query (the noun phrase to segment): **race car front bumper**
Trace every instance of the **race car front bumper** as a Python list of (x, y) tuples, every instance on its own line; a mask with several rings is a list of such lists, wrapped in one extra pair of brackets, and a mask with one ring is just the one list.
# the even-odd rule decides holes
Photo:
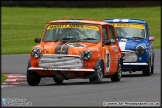
[(39, 68), (31, 67), (27, 69), (30, 70), (52, 70), (65, 71), (81, 71), (94, 72), (96, 70), (92, 69), (75, 69), (61, 68)]
[(123, 63), (123, 65), (134, 65), (138, 66), (139, 65), (140, 66), (145, 65), (149, 65), (146, 63)]

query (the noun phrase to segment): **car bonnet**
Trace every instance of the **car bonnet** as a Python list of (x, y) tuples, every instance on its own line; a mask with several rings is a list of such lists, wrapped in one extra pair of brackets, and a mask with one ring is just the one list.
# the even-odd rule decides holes
[(144, 42), (144, 40), (140, 40), (128, 39), (120, 38), (118, 39), (118, 43), (119, 45), (121, 50), (123, 51), (124, 50), (128, 50), (135, 49), (137, 45), (138, 45)]

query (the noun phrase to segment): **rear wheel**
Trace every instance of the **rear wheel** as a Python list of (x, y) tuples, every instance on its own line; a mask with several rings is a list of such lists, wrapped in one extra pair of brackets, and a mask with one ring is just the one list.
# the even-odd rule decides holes
[(95, 71), (95, 77), (88, 79), (91, 81), (89, 82), (96, 83), (101, 83), (103, 78), (103, 65), (100, 61), (99, 65)]
[(154, 72), (154, 63), (151, 67), (151, 74), (155, 73)]
[(37, 74), (37, 73), (30, 70), (28, 70), (29, 67), (31, 67), (30, 62), (28, 62), (27, 72), (27, 81), (29, 85), (33, 86), (37, 86), (40, 82), (41, 78), (40, 75)]
[(121, 59), (118, 63), (118, 68), (116, 73), (115, 74), (111, 76), (111, 79), (114, 83), (116, 81), (120, 81), (122, 74), (122, 63)]

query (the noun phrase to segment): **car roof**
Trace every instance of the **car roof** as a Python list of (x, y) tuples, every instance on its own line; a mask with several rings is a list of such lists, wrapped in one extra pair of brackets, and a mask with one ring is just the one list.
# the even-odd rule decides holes
[(109, 23), (104, 21), (98, 20), (82, 20), (78, 19), (80, 20), (72, 19), (73, 20), (70, 19), (68, 20), (55, 20), (47, 22), (50, 24), (53, 23), (81, 23), (94, 24), (104, 25), (108, 24), (109, 25), (113, 25)]
[(101, 21), (105, 21), (111, 23), (116, 23), (114, 22), (118, 23), (122, 22), (123, 24), (123, 22), (134, 23), (143, 23), (141, 24), (147, 23), (145, 21), (140, 19), (136, 19), (130, 18), (131, 19), (125, 18), (116, 18), (112, 19), (113, 18), (109, 19), (105, 19)]

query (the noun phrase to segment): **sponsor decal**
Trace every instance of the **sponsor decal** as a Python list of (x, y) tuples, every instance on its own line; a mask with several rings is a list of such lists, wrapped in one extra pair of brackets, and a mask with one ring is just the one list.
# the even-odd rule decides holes
[(62, 50), (57, 50), (57, 52), (61, 53), (65, 53), (65, 51), (64, 50), (60, 51)]
[(116, 46), (112, 46), (112, 48), (114, 52), (118, 52), (118, 48)]
[(86, 45), (82, 44), (70, 43), (69, 43), (66, 45), (73, 47), (78, 47), (79, 48), (86, 47)]
[(49, 25), (47, 28), (47, 30), (49, 30), (57, 28), (81, 28), (93, 30), (99, 31), (99, 28), (96, 26), (87, 25), (79, 24), (58, 24), (56, 25)]
[(133, 28), (144, 29), (144, 26), (141, 24), (129, 24), (123, 23), (125, 24), (121, 23), (117, 23), (119, 24), (113, 24), (114, 27), (128, 27)]
[(50, 53), (51, 51), (50, 50), (46, 50), (46, 53)]

